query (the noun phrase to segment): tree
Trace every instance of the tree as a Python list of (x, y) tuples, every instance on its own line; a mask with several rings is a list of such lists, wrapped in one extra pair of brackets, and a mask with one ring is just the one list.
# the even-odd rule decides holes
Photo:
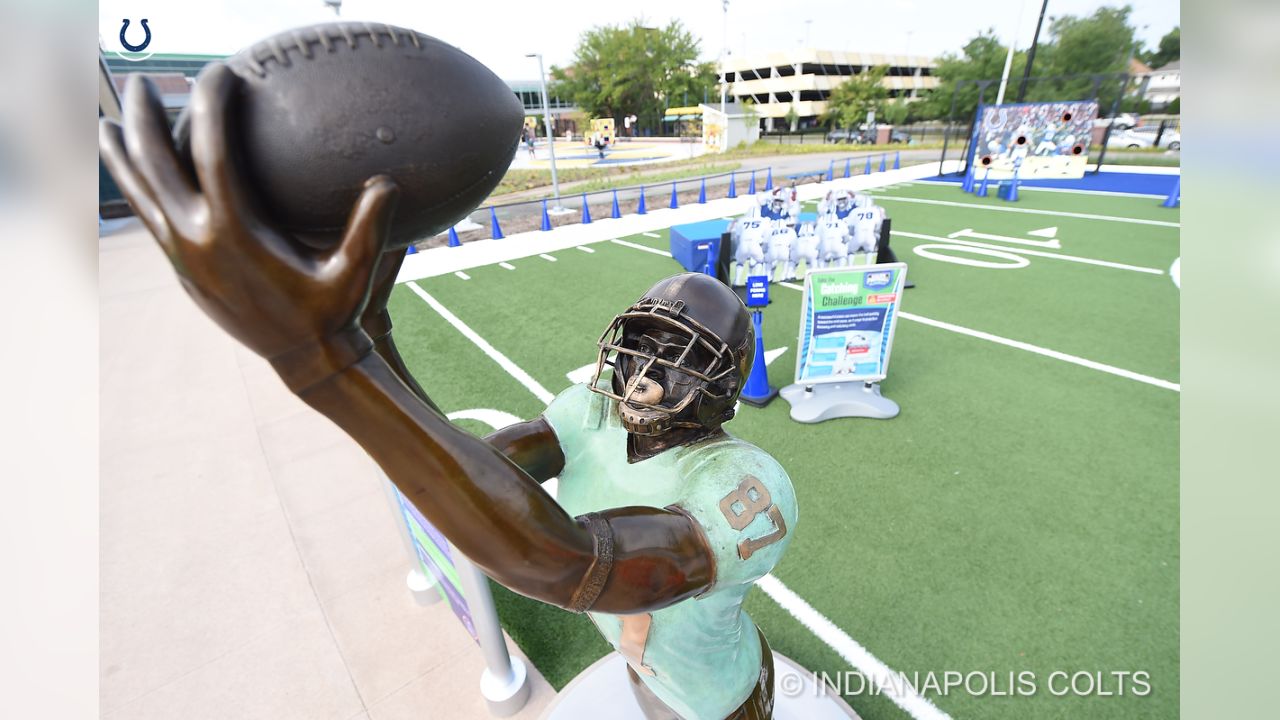
[(626, 114), (637, 114), (639, 126), (657, 129), (667, 107), (673, 103), (683, 103), (686, 96), (702, 98), (705, 92), (717, 84), (717, 76), (712, 63), (698, 62), (699, 42), (677, 19), (663, 28), (644, 27), (637, 18), (625, 26), (595, 27), (581, 34), (572, 65), (565, 68), (553, 67), (551, 73), (556, 94), (571, 101), (592, 117), (611, 117), (618, 121)]
[[(971, 81), (992, 80), (983, 97), (984, 103), (992, 104), (996, 100), (999, 82), (1008, 50), (997, 38), (994, 29), (987, 29), (971, 39), (962, 49), (960, 54), (943, 54), (934, 73), (939, 79), (938, 87), (912, 109), (923, 118), (946, 118), (950, 112), (952, 100), (960, 81), (969, 81), (959, 88), (956, 98), (956, 117), (962, 120), (973, 116), (978, 104), (979, 87)], [(1025, 65), (1025, 53), (1015, 52), (1009, 87), (1014, 89)], [(1015, 93), (1006, 90), (1007, 99)]]
[(792, 133), (796, 131), (800, 115), (793, 101), (784, 117), (786, 121), (788, 130)]
[(882, 105), (880, 118), (886, 123), (892, 125), (900, 125), (907, 121), (909, 110), (907, 103), (901, 99), (887, 100)]
[[(1042, 59), (1036, 66), (1044, 68), (1043, 76), (1061, 76), (1076, 75), (1081, 77), (1033, 83), (1029, 88), (1026, 100), (1032, 101), (1074, 100), (1087, 99), (1093, 96), (1094, 81), (1092, 75), (1127, 72), (1127, 61), (1134, 56), (1137, 48), (1134, 28), (1128, 23), (1132, 8), (1127, 5), (1118, 8), (1100, 7), (1089, 17), (1064, 16), (1052, 18), (1048, 44), (1040, 51)], [(1101, 114), (1109, 111), (1119, 89), (1118, 82), (1105, 81), (1097, 90)]]
[(839, 84), (829, 93), (827, 110), (822, 114), (822, 121), (833, 127), (852, 128), (863, 122), (867, 113), (874, 110), (878, 111), (889, 94), (882, 81), (887, 72), (887, 66), (877, 66), (863, 71)]
[(1143, 53), (1141, 57), (1146, 64), (1155, 70), (1169, 63), (1180, 59), (1180, 26), (1175, 26), (1172, 30), (1161, 38), (1156, 51)]

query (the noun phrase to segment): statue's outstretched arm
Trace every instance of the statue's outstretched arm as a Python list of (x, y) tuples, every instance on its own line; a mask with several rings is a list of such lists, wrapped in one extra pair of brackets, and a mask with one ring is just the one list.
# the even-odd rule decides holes
[(382, 467), (404, 495), (463, 552), (498, 581), (519, 592), (563, 607), (627, 613), (662, 608), (706, 589), (714, 579), (713, 560), (701, 530), (685, 515), (652, 508), (625, 508), (571, 519), (534, 479), (492, 445), (453, 426), (377, 351), (363, 324), (397, 197), (397, 186), (385, 176), (370, 179), (351, 213), (340, 243), (320, 251), (272, 228), (240, 174), (228, 112), (238, 79), (223, 65), (214, 63), (203, 72), (192, 97), (192, 175), (177, 156), (155, 88), (135, 75), (128, 84), (123, 128), (107, 120), (100, 124), (100, 145), (104, 162), (175, 268), (186, 291), (205, 312), (234, 337), (267, 360), (296, 395), (346, 430)]

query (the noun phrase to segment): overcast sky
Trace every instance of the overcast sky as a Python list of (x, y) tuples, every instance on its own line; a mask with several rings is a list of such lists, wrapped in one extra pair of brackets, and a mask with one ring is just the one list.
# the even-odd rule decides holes
[[(723, 40), (721, 0), (646, 0), (639, 2), (496, 2), (492, 0), (343, 0), (342, 19), (376, 21), (407, 27), (456, 45), (508, 80), (537, 78), (536, 62), (523, 55), (541, 51), (548, 64), (568, 65), (580, 34), (596, 25), (622, 24), (642, 15), (647, 24), (661, 25), (677, 18), (700, 39), (704, 59), (715, 59)], [(953, 0), (806, 0), (792, 4), (778, 0), (730, 0), (727, 40), (731, 52), (780, 50), (805, 44), (825, 49), (936, 55), (957, 49), (980, 29), (994, 27), (1003, 39), (1014, 34), (1020, 8), (1024, 8), (1017, 44), (1021, 48), (1030, 44), (1041, 0), (985, 0), (970, 3)], [(226, 54), (281, 30), (335, 19), (322, 0), (100, 0), (98, 30), (107, 50), (121, 49), (118, 38), (122, 19), (132, 19), (128, 39), (136, 45), (142, 37), (139, 21), (147, 17), (154, 38), (147, 51)], [(1160, 37), (1180, 22), (1179, 0), (1132, 0), (1133, 20), (1148, 47), (1154, 47)], [(1048, 16), (1064, 14), (1088, 15), (1099, 6), (1124, 4), (1097, 0), (1049, 0)]]

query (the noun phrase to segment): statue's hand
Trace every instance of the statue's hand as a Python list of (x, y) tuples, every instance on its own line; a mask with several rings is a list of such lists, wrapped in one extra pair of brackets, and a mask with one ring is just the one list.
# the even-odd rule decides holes
[(253, 192), (237, 168), (238, 147), (229, 118), (239, 79), (224, 65), (214, 62), (202, 74), (192, 96), (191, 141), (194, 179), (178, 158), (155, 86), (135, 74), (126, 87), (123, 128), (108, 120), (101, 121), (99, 136), (102, 158), (129, 201), (167, 255), (188, 293), (210, 317), (245, 345), (270, 361), (296, 392), (348, 366), (373, 347), (359, 325), (398, 196), (396, 185), (384, 175), (370, 179), (352, 210), (341, 241), (329, 250), (317, 250), (273, 228), (259, 210)]

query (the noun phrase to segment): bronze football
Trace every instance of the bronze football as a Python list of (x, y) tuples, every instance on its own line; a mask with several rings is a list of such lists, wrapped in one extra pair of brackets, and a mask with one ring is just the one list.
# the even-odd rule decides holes
[[(399, 248), (452, 227), (486, 198), (505, 173), (518, 145), (524, 115), (522, 105), (510, 88), (487, 67), (452, 45), (411, 30), (380, 24), (335, 21), (284, 32), (254, 44), (225, 61), (242, 82), (231, 111), (237, 162), (267, 216), (280, 228), (321, 246), (337, 241), (367, 178), (388, 174), (401, 189), (388, 246)], [(189, 157), (186, 111), (175, 128), (180, 150)]]

